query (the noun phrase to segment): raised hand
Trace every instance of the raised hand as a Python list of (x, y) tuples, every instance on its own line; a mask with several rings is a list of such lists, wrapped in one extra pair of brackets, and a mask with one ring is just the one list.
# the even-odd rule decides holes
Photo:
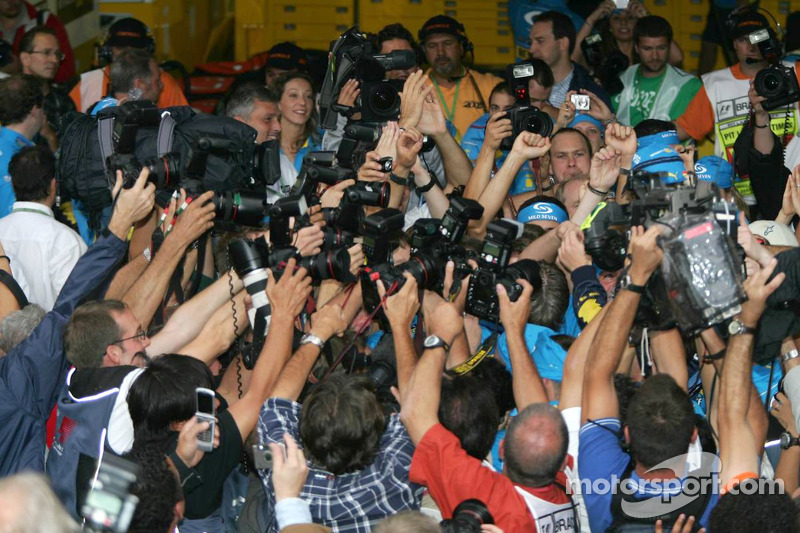
[(409, 128), (405, 131), (401, 132), (397, 141), (396, 150), (396, 163), (399, 169), (411, 169), (415, 164), (423, 143), (423, 134), (414, 128)]
[(270, 269), (266, 290), (272, 311), (272, 317), (295, 317), (300, 314), (312, 290), (311, 278), (307, 276), (307, 270), (301, 267), (295, 270), (296, 264), (295, 258), (291, 258), (286, 265), (280, 280), (276, 283), (274, 274)]
[(499, 147), (503, 139), (511, 136), (513, 128), (510, 119), (506, 118), (507, 114), (504, 110), (491, 115), (486, 125), (485, 132), (484, 147), (496, 151)]
[(742, 304), (739, 318), (746, 326), (755, 327), (764, 312), (767, 298), (782, 284), (786, 277), (784, 273), (779, 273), (772, 278), (772, 280), (768, 281), (777, 266), (777, 259), (773, 258), (758, 272), (753, 276), (747, 278), (744, 283), (744, 288), (748, 298), (747, 301)]
[(360, 93), (359, 82), (355, 79), (349, 79), (342, 87), (340, 91), (337, 103), (343, 106), (349, 107), (353, 107), (357, 98)]
[(633, 128), (616, 123), (612, 123), (607, 126), (605, 136), (606, 146), (614, 149), (620, 154), (624, 156), (632, 156), (636, 153), (637, 145), (637, 139), (636, 134)]
[(540, 157), (549, 152), (550, 148), (550, 138), (526, 131), (519, 134), (515, 140), (512, 148), (512, 152), (527, 159), (534, 159)]
[(405, 82), (403, 88), (401, 95), (401, 103), (400, 126), (404, 128), (417, 127), (422, 116), (424, 102), (433, 89), (433, 85), (428, 83), (428, 78), (424, 71), (418, 70), (410, 75)]
[(309, 469), (303, 452), (291, 436), (287, 432), (284, 436), (284, 446), (274, 443), (269, 444), (273, 459), (272, 478), (276, 501), (280, 501), (287, 498), (298, 498), (307, 478)]
[(613, 148), (607, 146), (599, 150), (592, 158), (590, 170), (590, 185), (594, 188), (601, 191), (608, 191), (616, 183), (620, 173), (621, 157), (620, 153)]
[(661, 232), (659, 226), (653, 226), (645, 232), (643, 226), (633, 226), (631, 230), (630, 248), (631, 264), (629, 269), (629, 273), (634, 284), (639, 285), (645, 285), (652, 274), (660, 264), (663, 258), (663, 252), (657, 243), (657, 239)]
[[(388, 297), (385, 302), (384, 309), (387, 318), (392, 328), (401, 331), (405, 331), (409, 329), (413, 320), (419, 309), (420, 305), (418, 293), (418, 285), (416, 281), (410, 273), (405, 272), (404, 276), (406, 280), (401, 290)], [(378, 287), (381, 298), (385, 296), (387, 288), (383, 285), (382, 281), (378, 281)]]

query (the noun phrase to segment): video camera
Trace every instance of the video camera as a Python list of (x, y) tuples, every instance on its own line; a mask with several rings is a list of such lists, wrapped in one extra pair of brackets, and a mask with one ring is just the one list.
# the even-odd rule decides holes
[(553, 122), (549, 116), (530, 104), (529, 90), (528, 85), (534, 74), (534, 66), (528, 62), (507, 65), (506, 75), (509, 86), (516, 100), (514, 104), (507, 112), (506, 117), (511, 120), (512, 128), (512, 134), (501, 141), (500, 148), (504, 150), (510, 150), (517, 136), (524, 131), (535, 133), (547, 138), (552, 132)]
[[(367, 36), (359, 31), (357, 27), (353, 27), (341, 35), (331, 46), (328, 65), (321, 89), (319, 102), (322, 119), (322, 128), (335, 130), (338, 111), (345, 111), (349, 114), (360, 111), (364, 122), (383, 122), (397, 119), (400, 111), (400, 98), (398, 93), (402, 88), (402, 81), (385, 79), (385, 72), (389, 70), (410, 68), (416, 64), (416, 57), (413, 51), (398, 50), (387, 54), (375, 54), (372, 44)], [(357, 79), (361, 90), (359, 100), (355, 109), (344, 110), (336, 103), (342, 85), (351, 78)]]
[(685, 185), (670, 186), (662, 184), (660, 173), (636, 171), (628, 178), (636, 198), (626, 207), (616, 203), (600, 203), (582, 226), (586, 252), (590, 255), (597, 266), (606, 271), (616, 271), (623, 268), (628, 246), (628, 232), (631, 226), (641, 225), (647, 228), (656, 224), (663, 226), (666, 232), (659, 238), (659, 244), (664, 252), (664, 260), (658, 274), (664, 282), (657, 287), (649, 286), (656, 300), (669, 303), (669, 309), (680, 327), (686, 334), (692, 334), (737, 314), (745, 297), (742, 285), (743, 272), (741, 255), (735, 248), (738, 214), (736, 205), (722, 200), (716, 186), (707, 182), (698, 182), (697, 186)]

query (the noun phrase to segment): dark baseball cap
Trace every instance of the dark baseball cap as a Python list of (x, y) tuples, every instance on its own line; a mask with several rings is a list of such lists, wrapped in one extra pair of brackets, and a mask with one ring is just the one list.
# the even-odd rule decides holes
[(134, 18), (123, 18), (113, 23), (109, 28), (108, 32), (109, 36), (106, 44), (109, 46), (120, 47), (146, 48), (154, 44), (154, 40), (149, 28), (142, 22)]
[(305, 70), (307, 61), (304, 49), (291, 42), (280, 42), (269, 49), (266, 64), (267, 68), (275, 68), (288, 71), (295, 70)]
[(736, 39), (748, 35), (753, 32), (763, 29), (771, 29), (765, 16), (760, 13), (753, 11), (751, 11), (735, 17), (735, 21), (731, 33), (731, 38)]
[(465, 42), (467, 38), (464, 26), (454, 18), (444, 15), (438, 15), (431, 18), (423, 24), (422, 28), (418, 31), (418, 39), (422, 44), (428, 36), (439, 33), (448, 34), (455, 36)]

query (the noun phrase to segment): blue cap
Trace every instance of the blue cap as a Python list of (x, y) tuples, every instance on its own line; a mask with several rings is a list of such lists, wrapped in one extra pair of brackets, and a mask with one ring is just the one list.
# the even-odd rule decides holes
[(638, 147), (641, 148), (655, 144), (664, 145), (670, 145), (681, 144), (676, 130), (669, 130), (642, 137), (638, 139)]
[(698, 160), (695, 166), (695, 173), (699, 181), (715, 182), (717, 186), (723, 189), (728, 189), (732, 187), (735, 175), (734, 167), (725, 159), (718, 156), (706, 156)]
[[(552, 330), (539, 325), (527, 324), (525, 331), (525, 340), (527, 348), (534, 362), (541, 377), (554, 381), (561, 382), (563, 378), (563, 369), (566, 356), (566, 351), (555, 341), (551, 337), (557, 333)], [(504, 333), (498, 340), (498, 354), (509, 369), (513, 370), (508, 352), (506, 334)]]
[(525, 223), (540, 221), (553, 221), (560, 223), (569, 220), (567, 212), (557, 204), (546, 201), (537, 201), (525, 207), (518, 212), (517, 221)]
[(668, 185), (683, 182), (685, 169), (684, 163), (677, 151), (666, 144), (649, 144), (651, 145), (640, 146), (633, 158), (633, 170), (641, 170), (653, 173), (666, 173), (661, 179), (664, 184)]
[(594, 124), (600, 131), (604, 135), (605, 129), (601, 121), (587, 114), (579, 113), (574, 116), (574, 117), (567, 127), (574, 128), (578, 124), (582, 122), (588, 122)]

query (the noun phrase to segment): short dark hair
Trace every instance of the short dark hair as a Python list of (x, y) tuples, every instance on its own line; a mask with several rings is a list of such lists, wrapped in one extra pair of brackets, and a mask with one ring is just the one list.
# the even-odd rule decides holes
[(644, 119), (635, 126), (634, 129), (638, 139), (647, 136), (672, 130), (675, 130), (675, 125), (671, 122), (658, 119)]
[(138, 445), (155, 444), (164, 450), (170, 438), (172, 423), (192, 419), (196, 410), (196, 388), (201, 387), (214, 390), (212, 375), (207, 365), (194, 357), (176, 354), (167, 354), (153, 359), (131, 386), (127, 400), (134, 431), (134, 442)]
[(40, 34), (46, 34), (58, 39), (56, 32), (50, 27), (43, 25), (36, 25), (25, 33), (20, 41), (18, 51), (29, 53), (33, 51), (35, 37)]
[(535, 58), (531, 58), (527, 61), (533, 66), (534, 73), (533, 77), (543, 88), (549, 88), (553, 86), (555, 81), (551, 67), (547, 63), (540, 59)]
[(547, 231), (543, 228), (535, 224), (524, 224), (522, 236), (516, 239), (512, 243), (512, 252), (521, 253), (532, 242), (542, 236)]
[(8, 170), (12, 180), (12, 185), (17, 201), (38, 201), (47, 197), (51, 191), (52, 180), (55, 176), (55, 157), (47, 146), (32, 146), (24, 148), (14, 155), (9, 163)]
[(564, 420), (557, 408), (545, 403), (535, 403), (526, 407), (511, 421), (505, 437), (505, 460), (508, 477), (514, 482), (533, 488), (545, 486), (553, 482), (565, 459), (569, 442), (569, 434)]
[(637, 20), (634, 29), (634, 42), (638, 44), (640, 38), (645, 37), (655, 38), (660, 37), (666, 37), (670, 44), (673, 39), (673, 31), (669, 22), (662, 17), (654, 15), (648, 15)]
[(462, 447), (469, 455), (480, 460), (485, 459), (491, 450), (499, 424), (498, 409), (492, 389), (471, 375), (466, 375), (442, 381), (441, 399), (439, 409), (439, 417), (443, 426), (459, 438)]
[(493, 393), (498, 410), (497, 415), (498, 424), (508, 411), (512, 410), (515, 406), (515, 402), (513, 392), (513, 378), (507, 367), (499, 359), (492, 357), (487, 357), (478, 364), (469, 374), (490, 387)]
[(311, 461), (336, 475), (340, 475), (360, 470), (371, 464), (380, 447), (380, 441), (386, 427), (386, 419), (382, 407), (375, 394), (375, 386), (367, 377), (331, 376), (328, 380), (316, 386), (303, 404), (299, 425), (300, 438), (307, 455)]
[[(748, 494), (743, 491), (729, 492), (721, 496), (711, 512), (709, 525), (710, 531), (735, 531), (743, 533), (784, 533), (800, 531), (797, 523), (798, 517), (798, 507), (788, 494), (781, 492), (773, 494), (756, 492)], [(750, 479), (743, 482), (748, 484), (758, 481)]]
[(557, 40), (564, 38), (569, 38), (569, 53), (572, 54), (574, 50), (576, 41), (576, 30), (574, 25), (569, 16), (563, 13), (555, 11), (546, 11), (536, 16), (533, 22), (551, 22), (554, 38)]
[(43, 93), (42, 80), (35, 76), (27, 74), (17, 74), (0, 80), (0, 123), (4, 126), (22, 123), (36, 107), (43, 107)]
[(538, 261), (541, 280), (541, 289), (534, 292), (531, 298), (531, 307), (528, 322), (532, 324), (536, 324), (547, 327), (553, 330), (558, 330), (569, 306), (569, 287), (564, 273), (553, 264), (543, 261)]
[(77, 307), (71, 316), (64, 330), (64, 348), (68, 361), (78, 369), (101, 367), (103, 357), (108, 346), (117, 340), (122, 333), (111, 312), (123, 312), (127, 306), (121, 301), (110, 299), (108, 300), (88, 302)]
[(629, 432), (631, 454), (638, 463), (647, 468), (657, 465), (664, 461), (686, 453), (695, 427), (695, 417), (691, 401), (687, 393), (667, 374), (658, 374), (649, 378), (638, 389), (632, 398), (628, 407), (626, 422)]
[(590, 157), (594, 156), (592, 148), (591, 142), (585, 134), (579, 130), (571, 127), (567, 127), (560, 129), (553, 134), (550, 139), (552, 145), (556, 138), (564, 134), (569, 133), (574, 133), (580, 135), (586, 145)]
[(257, 82), (249, 82), (241, 85), (232, 92), (225, 107), (225, 115), (231, 118), (238, 116), (245, 118), (249, 117), (256, 102), (268, 102), (277, 104), (279, 99), (272, 90)]
[(502, 93), (514, 96), (507, 81), (502, 81), (495, 85), (490, 94), (489, 100), (496, 94)]
[(134, 447), (124, 458), (132, 461), (139, 466), (139, 471), (136, 481), (131, 489), (131, 494), (137, 496), (139, 500), (130, 523), (129, 533), (143, 532), (167, 532), (173, 521), (175, 505), (183, 499), (182, 487), (174, 471), (170, 469), (164, 452), (154, 445), (134, 446)]
[(131, 90), (134, 86), (135, 80), (139, 79), (145, 81), (149, 81), (152, 77), (152, 73), (150, 69), (150, 63), (154, 60), (148, 50), (132, 48), (124, 51), (111, 63), (109, 75), (109, 90), (111, 94), (121, 93), (125, 93)]
[(400, 39), (408, 41), (412, 48), (416, 51), (418, 46), (412, 33), (401, 23), (393, 23), (382, 28), (375, 36), (376, 51), (380, 51), (382, 44), (387, 41), (395, 39)]

